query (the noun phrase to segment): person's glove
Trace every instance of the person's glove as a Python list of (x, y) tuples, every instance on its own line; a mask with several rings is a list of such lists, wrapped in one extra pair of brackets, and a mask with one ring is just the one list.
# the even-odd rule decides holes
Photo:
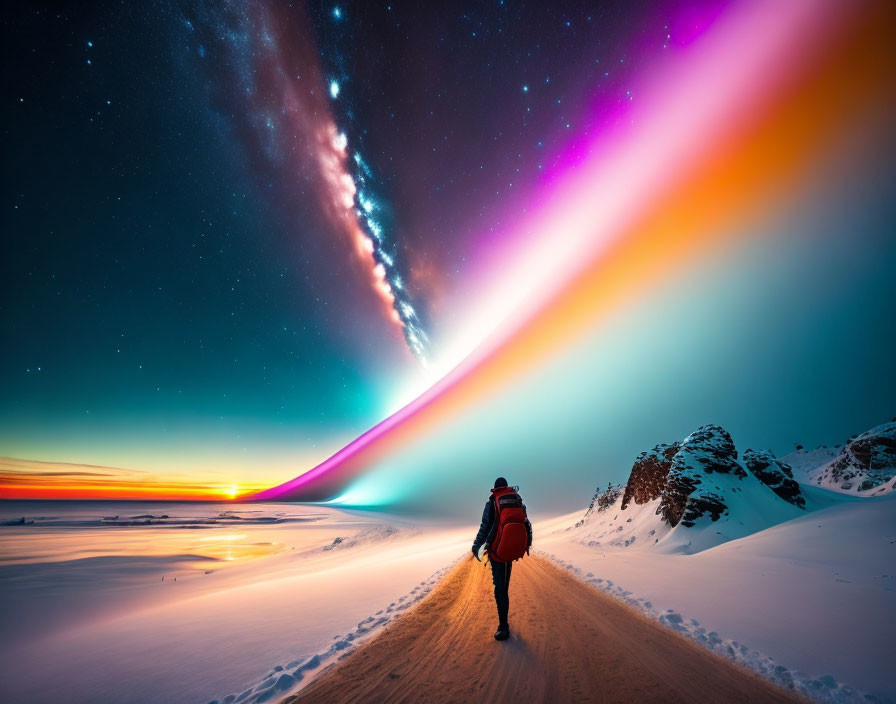
[(475, 546), (471, 548), (472, 550), (473, 555), (477, 560), (481, 562), (481, 560), (475, 547)]

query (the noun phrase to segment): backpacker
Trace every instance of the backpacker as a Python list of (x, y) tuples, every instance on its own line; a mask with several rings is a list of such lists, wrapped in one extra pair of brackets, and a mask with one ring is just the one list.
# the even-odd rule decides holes
[(526, 508), (517, 492), (518, 487), (504, 487), (492, 490), (496, 509), (494, 535), (489, 542), (488, 550), (489, 558), (499, 562), (511, 562), (523, 557), (528, 547), (527, 515)]

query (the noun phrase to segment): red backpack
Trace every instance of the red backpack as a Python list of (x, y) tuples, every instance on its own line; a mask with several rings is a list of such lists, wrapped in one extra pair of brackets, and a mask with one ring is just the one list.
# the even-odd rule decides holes
[(496, 510), (494, 535), (488, 547), (489, 558), (499, 562), (510, 562), (522, 558), (526, 553), (528, 546), (527, 515), (525, 506), (515, 487), (504, 487), (492, 490)]

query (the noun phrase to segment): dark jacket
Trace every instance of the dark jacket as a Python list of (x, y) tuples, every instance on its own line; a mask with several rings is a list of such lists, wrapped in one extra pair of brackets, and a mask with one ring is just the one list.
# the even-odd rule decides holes
[[(472, 551), (474, 555), (478, 553), (479, 548), (486, 542), (491, 543), (497, 525), (494, 492), (485, 503), (480, 526), (472, 546)], [(528, 517), (525, 523), (528, 536), (528, 546), (531, 547), (532, 541), (532, 530)]]

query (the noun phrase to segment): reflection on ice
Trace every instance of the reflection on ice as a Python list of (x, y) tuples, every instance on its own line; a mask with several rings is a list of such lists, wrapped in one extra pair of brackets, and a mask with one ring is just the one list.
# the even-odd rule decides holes
[[(277, 553), (286, 548), (282, 542), (266, 534), (265, 527), (296, 523), (314, 523), (323, 519), (325, 514), (307, 506), (248, 507), (234, 508), (230, 505), (193, 503), (167, 504), (128, 502), (114, 504), (125, 509), (115, 513), (108, 512), (108, 502), (47, 502), (11, 501), (0, 505), (0, 566), (76, 560), (113, 556), (177, 556), (189, 560), (180, 566), (191, 566), (206, 572), (239, 562)], [(244, 529), (237, 533), (231, 532), (234, 525)]]
[[(133, 704), (154, 704), (161, 701), (207, 701), (252, 689), (243, 702), (261, 702), (268, 672), (290, 662), (325, 664), (383, 626), (400, 607), (371, 619), (372, 615), (401, 600), (409, 605), (434, 583), (433, 574), (466, 552), (469, 528), (453, 532), (446, 526), (424, 528), (397, 516), (294, 504), (0, 501), (0, 594), (3, 610), (0, 660), (5, 664), (0, 693), (2, 701), (59, 702), (127, 701)], [(291, 683), (311, 679), (310, 664), (290, 668)]]

